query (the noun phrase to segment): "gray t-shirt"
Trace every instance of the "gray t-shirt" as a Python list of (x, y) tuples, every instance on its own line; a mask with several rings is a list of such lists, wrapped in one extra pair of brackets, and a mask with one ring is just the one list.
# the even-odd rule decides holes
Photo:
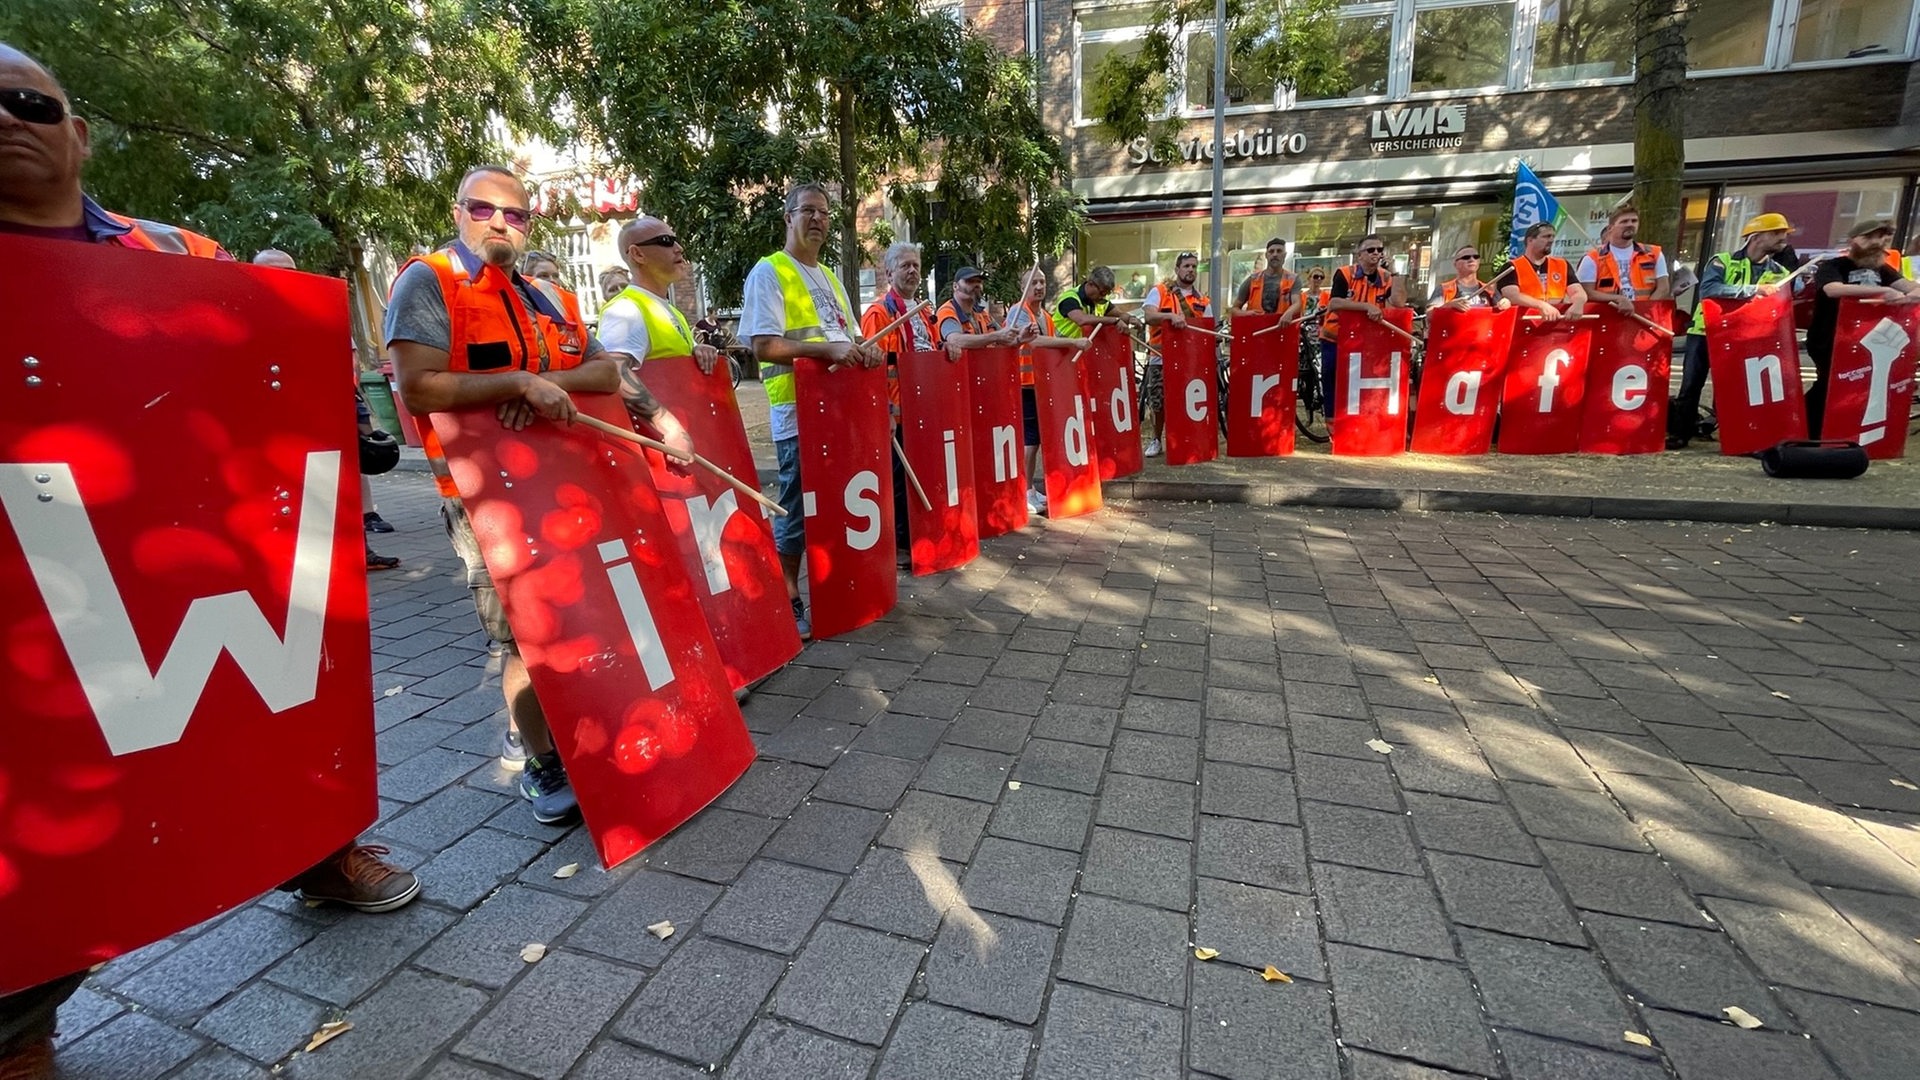
[[(384, 326), (384, 338), (388, 346), (397, 341), (414, 342), (444, 351), (451, 351), (450, 318), (437, 276), (431, 267), (421, 263), (414, 263), (406, 268), (395, 282), (387, 308)], [(516, 273), (513, 280), (524, 304), (531, 308), (534, 304), (528, 281)], [(589, 333), (584, 359), (591, 359), (604, 351), (604, 346)], [(462, 260), (457, 251), (453, 257), (457, 265)]]

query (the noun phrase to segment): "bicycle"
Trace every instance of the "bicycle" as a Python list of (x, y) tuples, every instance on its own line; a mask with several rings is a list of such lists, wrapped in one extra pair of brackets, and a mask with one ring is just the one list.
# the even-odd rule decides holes
[(1296, 383), (1295, 425), (1298, 433), (1315, 444), (1329, 442), (1331, 432), (1323, 398), (1323, 383), (1319, 365), (1321, 353), (1318, 331), (1323, 313), (1316, 312), (1300, 321), (1299, 356)]

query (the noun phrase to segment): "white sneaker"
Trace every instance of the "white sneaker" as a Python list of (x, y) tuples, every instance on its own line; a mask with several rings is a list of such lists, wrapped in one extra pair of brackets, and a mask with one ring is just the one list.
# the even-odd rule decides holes
[(1143, 448), (1143, 452), (1144, 456), (1151, 457), (1161, 456), (1163, 449), (1161, 440), (1155, 439), (1147, 442)]
[(1039, 491), (1029, 488), (1026, 494), (1026, 502), (1030, 515), (1046, 515), (1048, 503), (1045, 495)]

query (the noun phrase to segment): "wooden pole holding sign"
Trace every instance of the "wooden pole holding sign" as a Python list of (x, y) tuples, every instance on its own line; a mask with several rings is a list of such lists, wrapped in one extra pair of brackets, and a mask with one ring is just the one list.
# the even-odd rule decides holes
[[(575, 421), (604, 434), (660, 452), (677, 461), (685, 461), (678, 452), (665, 443), (584, 414), (576, 414)], [(787, 516), (787, 511), (776, 502), (701, 455), (694, 453), (691, 462), (709, 470), (740, 492), (750, 497), (776, 516)]]

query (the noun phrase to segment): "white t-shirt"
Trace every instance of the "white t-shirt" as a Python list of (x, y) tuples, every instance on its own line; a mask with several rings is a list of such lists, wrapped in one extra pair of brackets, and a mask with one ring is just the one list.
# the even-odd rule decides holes
[(629, 296), (622, 294), (615, 297), (600, 314), (599, 335), (603, 344), (611, 351), (625, 353), (631, 356), (636, 366), (644, 362), (650, 350), (650, 338), (646, 321), (637, 301)]
[[(1616, 266), (1616, 276), (1619, 280), (1619, 292), (1630, 299), (1635, 298), (1635, 291), (1627, 269), (1630, 265), (1635, 252), (1633, 244), (1623, 247), (1609, 247)], [(1598, 266), (1592, 255), (1584, 256), (1577, 270), (1577, 278), (1582, 284), (1593, 285), (1598, 279)], [(1655, 278), (1669, 276), (1669, 269), (1665, 252), (1661, 251), (1656, 258)]]
[[(781, 336), (787, 331), (785, 304), (778, 277), (771, 263), (763, 260), (750, 271), (744, 286), (739, 337), (750, 343), (755, 336)], [(848, 329), (852, 322), (851, 315), (842, 308), (825, 267), (799, 264), (815, 306), (821, 317), (826, 341), (843, 342), (853, 340)], [(796, 405), (771, 405), (770, 410), (770, 436), (777, 441), (798, 437)]]
[[(1144, 298), (1140, 311), (1145, 312), (1160, 311), (1166, 303), (1161, 284), (1157, 284), (1149, 290)], [(1160, 365), (1163, 361), (1162, 355), (1158, 349), (1149, 349), (1148, 354), (1148, 362), (1150, 366)], [(1210, 305), (1200, 305), (1198, 314), (1211, 316)], [(1180, 310), (1181, 305), (1175, 300), (1173, 310)]]

